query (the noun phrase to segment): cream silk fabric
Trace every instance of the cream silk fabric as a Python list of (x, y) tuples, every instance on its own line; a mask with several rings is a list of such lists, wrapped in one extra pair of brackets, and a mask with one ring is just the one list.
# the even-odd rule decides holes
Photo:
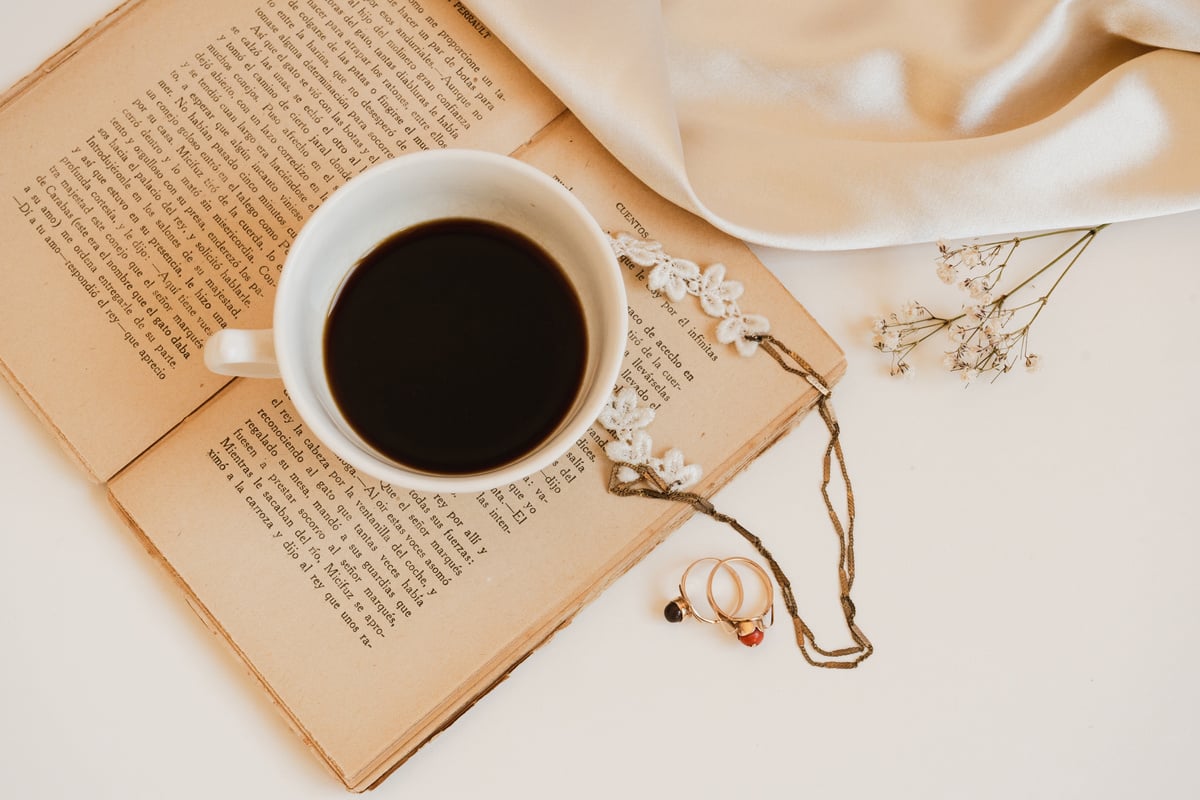
[(1109, 222), (1200, 208), (1200, 0), (892, 0), (468, 0), (472, 9), (567, 105), (612, 153), (656, 191), (744, 240), (803, 250), (860, 248), (961, 236)]

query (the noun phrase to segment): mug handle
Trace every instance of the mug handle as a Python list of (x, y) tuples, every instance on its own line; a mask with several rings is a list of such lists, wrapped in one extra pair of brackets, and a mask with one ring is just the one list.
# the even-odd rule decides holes
[(280, 376), (274, 345), (273, 329), (224, 329), (213, 334), (204, 345), (204, 361), (207, 368), (218, 374), (243, 377), (273, 378)]

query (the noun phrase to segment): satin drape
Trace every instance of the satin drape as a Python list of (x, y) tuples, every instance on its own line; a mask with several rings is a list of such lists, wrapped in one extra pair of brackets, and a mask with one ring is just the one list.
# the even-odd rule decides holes
[(768, 245), (806, 249), (862, 248), (959, 236), (1100, 223), (1200, 208), (1200, 2), (1123, 2), (1116, 0), (753, 0), (604, 0), (471, 0), (472, 10), (554, 91), (612, 153), (655, 190), (736, 236)]

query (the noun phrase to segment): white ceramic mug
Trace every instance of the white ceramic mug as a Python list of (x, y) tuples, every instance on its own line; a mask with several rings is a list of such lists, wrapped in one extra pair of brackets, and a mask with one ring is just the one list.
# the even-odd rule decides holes
[[(289, 250), (277, 287), (272, 330), (221, 330), (205, 344), (205, 363), (216, 373), (249, 377), (280, 377), (307, 427), (327, 446), (355, 469), (386, 482), (413, 489), (446, 492), (470, 492), (503, 485), (540, 470), (564, 454), (595, 420), (617, 380), (626, 338), (627, 312), (623, 278), (606, 236), (579, 200), (564, 187), (535, 168), (508, 157), (472, 150), (436, 150), (401, 156), (368, 169), (334, 192), (309, 218)], [(550, 436), (524, 456), (489, 471), (473, 474), (436, 474), (416, 470), (385, 457), (360, 438), (339, 410), (326, 377), (323, 352), (325, 322), (340, 288), (362, 258), (394, 233), (434, 219), (473, 218), (511, 228), (541, 246), (567, 275), (581, 303), (588, 344), (582, 385), (569, 412)]]

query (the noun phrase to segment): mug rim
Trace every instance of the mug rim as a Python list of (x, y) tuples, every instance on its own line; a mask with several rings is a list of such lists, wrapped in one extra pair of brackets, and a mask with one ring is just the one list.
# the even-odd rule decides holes
[[(443, 492), (476, 492), (508, 484), (544, 469), (563, 455), (581, 438), (599, 415), (619, 377), (628, 325), (624, 280), (618, 262), (602, 229), (581, 201), (564, 186), (543, 171), (510, 156), (472, 149), (442, 149), (401, 155), (371, 166), (339, 187), (309, 216), (290, 246), (278, 281), (273, 316), (273, 335), (280, 374), (293, 404), (315, 438), (347, 464), (371, 477), (409, 489)], [(493, 469), (466, 474), (425, 472), (391, 460), (349, 437), (310, 387), (302, 346), (287, 344), (285, 331), (301, 311), (294, 293), (305, 288), (304, 276), (294, 276), (292, 266), (309, 248), (308, 241), (324, 233), (322, 222), (349, 195), (385, 175), (419, 166), (418, 162), (443, 162), (461, 167), (479, 166), (498, 167), (517, 173), (536, 184), (568, 209), (581, 237), (605, 265), (604, 275), (594, 277), (603, 282), (615, 307), (602, 323), (603, 338), (591, 346), (597, 350), (592, 378), (580, 384), (578, 407), (555, 431), (525, 455)], [(445, 218), (433, 213), (422, 221)], [(587, 306), (578, 286), (574, 289)], [(353, 270), (350, 264), (341, 279)], [(326, 378), (323, 390), (330, 390)]]

